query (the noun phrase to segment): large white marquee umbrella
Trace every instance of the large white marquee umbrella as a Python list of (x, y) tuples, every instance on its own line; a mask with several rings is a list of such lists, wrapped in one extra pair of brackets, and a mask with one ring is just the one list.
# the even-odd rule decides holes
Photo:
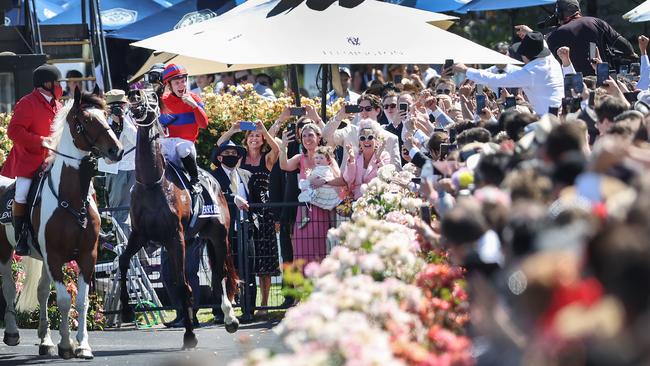
[(152, 66), (157, 63), (173, 63), (183, 65), (190, 76), (205, 74), (210, 74), (235, 71), (262, 68), (267, 67), (278, 66), (279, 65), (255, 64), (227, 64), (219, 62), (189, 57), (167, 52), (154, 52), (133, 76), (128, 82), (130, 83), (138, 80), (151, 69)]
[(632, 22), (642, 22), (650, 20), (650, 1), (646, 1), (639, 5), (630, 11), (623, 15), (623, 18)]
[[(409, 63), (430, 64), (443, 63), (447, 58), (465, 63), (494, 64), (518, 63), (512, 59), (431, 24), (443, 26), (455, 18), (444, 15), (371, 0), (308, 1), (284, 0), (250, 0), (230, 12), (216, 18), (134, 43), (135, 46), (229, 64), (384, 64), (389, 63), (404, 64)], [(315, 4), (332, 4), (321, 10), (315, 10)]]

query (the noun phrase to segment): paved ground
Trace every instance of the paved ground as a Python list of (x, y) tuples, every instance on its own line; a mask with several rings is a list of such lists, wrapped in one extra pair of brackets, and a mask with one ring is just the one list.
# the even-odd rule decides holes
[[(120, 329), (113, 329), (101, 332), (90, 332), (90, 341), (95, 358), (89, 361), (72, 359), (67, 361), (57, 358), (37, 356), (38, 352), (36, 330), (28, 329), (21, 329), (21, 344), (15, 347), (9, 347), (0, 342), (0, 365), (14, 366), (23, 365), (109, 365), (161, 365), (165, 366), (188, 365), (226, 365), (229, 361), (240, 357), (247, 352), (258, 347), (263, 347), (278, 351), (282, 350), (282, 343), (272, 329), (278, 322), (263, 322), (242, 325), (236, 334), (228, 334), (222, 326), (207, 326), (197, 329), (198, 345), (197, 349), (192, 351), (181, 351), (183, 329), (161, 329), (137, 330), (132, 327)], [(60, 339), (57, 331), (53, 331), (53, 340), (56, 344)]]

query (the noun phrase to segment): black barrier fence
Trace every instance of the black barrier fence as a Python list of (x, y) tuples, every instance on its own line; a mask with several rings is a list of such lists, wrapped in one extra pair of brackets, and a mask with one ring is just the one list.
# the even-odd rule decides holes
[[(238, 295), (235, 300), (235, 306), (241, 307), (242, 321), (251, 321), (258, 310), (286, 309), (293, 305), (293, 299), (283, 297), (282, 290), (284, 285), (282, 273), (283, 264), (298, 260), (306, 262), (322, 260), (336, 243), (327, 237), (327, 231), (348, 219), (335, 214), (335, 210), (327, 211), (317, 207), (300, 203), (284, 203), (251, 204), (248, 213), (231, 206), (231, 211), (240, 217), (231, 217), (232, 223), (230, 233), (231, 253), (241, 281)], [(150, 286), (155, 291), (160, 305), (148, 304), (146, 310), (176, 310), (175, 293), (171, 288), (166, 254), (159, 245), (151, 244), (139, 252), (137, 260), (131, 262), (131, 269), (137, 266), (142, 275), (147, 277), (143, 286)], [(186, 274), (194, 293), (195, 307), (219, 309), (220, 301), (211, 294), (211, 272), (205, 244), (202, 240), (195, 240), (186, 247)], [(117, 314), (118, 308), (109, 306), (110, 298), (114, 295), (118, 278), (117, 263), (116, 259), (111, 262), (98, 263), (96, 270), (95, 290), (107, 299), (106, 314)], [(105, 213), (128, 210), (127, 206), (99, 209), (110, 220), (116, 246), (105, 245), (117, 254), (121, 253), (121, 244), (127, 241), (116, 222)], [(136, 283), (130, 284), (129, 289), (132, 304), (137, 305), (142, 302), (143, 291)]]

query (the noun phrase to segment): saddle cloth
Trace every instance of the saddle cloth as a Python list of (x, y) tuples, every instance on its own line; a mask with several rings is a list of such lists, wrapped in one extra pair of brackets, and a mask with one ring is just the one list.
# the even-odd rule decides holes
[[(40, 250), (40, 246), (36, 244), (35, 235), (31, 221), (31, 218), (34, 207), (40, 203), (42, 188), (45, 182), (45, 171), (38, 171), (32, 180), (29, 192), (27, 197), (25, 222), (29, 236), (27, 242), (31, 247), (36, 249), (38, 253), (42, 255)], [(12, 209), (15, 193), (15, 183), (14, 181), (0, 198), (0, 224), (5, 225), (12, 225)]]
[[(216, 197), (213, 196), (209, 180), (211, 177), (208, 173), (201, 169), (199, 169), (199, 181), (202, 187), (202, 193), (195, 198), (193, 196), (192, 213), (190, 224), (191, 228), (198, 218), (220, 217), (219, 207), (216, 203)], [(179, 178), (185, 190), (189, 190), (190, 184), (190, 178), (184, 169), (172, 163), (168, 162), (167, 164), (168, 168), (172, 169)]]

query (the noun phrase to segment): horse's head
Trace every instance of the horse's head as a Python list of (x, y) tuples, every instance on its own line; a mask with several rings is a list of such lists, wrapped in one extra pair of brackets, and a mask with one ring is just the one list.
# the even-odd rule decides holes
[(75, 89), (73, 106), (66, 118), (74, 144), (78, 149), (90, 152), (99, 157), (105, 158), (115, 161), (121, 160), (124, 151), (120, 142), (108, 124), (105, 108), (105, 103), (99, 95), (99, 90), (97, 86), (92, 93), (81, 93), (78, 88)]

